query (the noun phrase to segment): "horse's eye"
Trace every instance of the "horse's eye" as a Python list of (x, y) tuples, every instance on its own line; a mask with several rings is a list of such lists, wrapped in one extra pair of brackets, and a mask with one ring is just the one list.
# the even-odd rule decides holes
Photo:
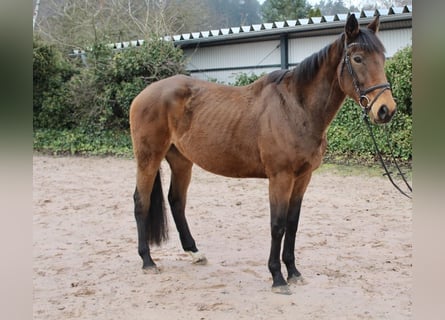
[(362, 58), (359, 56), (354, 56), (353, 58), (356, 63), (361, 63), (362, 62)]

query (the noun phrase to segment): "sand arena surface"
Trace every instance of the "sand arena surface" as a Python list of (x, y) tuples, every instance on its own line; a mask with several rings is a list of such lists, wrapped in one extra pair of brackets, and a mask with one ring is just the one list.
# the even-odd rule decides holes
[[(190, 227), (199, 249), (207, 256), (208, 265), (192, 265), (190, 257), (182, 251), (177, 231), (169, 213), (170, 239), (161, 247), (152, 247), (152, 256), (161, 270), (161, 274), (144, 274), (141, 269), (142, 262), (137, 253), (137, 236), (132, 197), (135, 180), (135, 164), (133, 160), (112, 158), (53, 157), (35, 155), (33, 159), (33, 202), (34, 206), (33, 227), (34, 319), (304, 319), (410, 319), (412, 310), (412, 201), (400, 195), (385, 178), (354, 174), (346, 175), (323, 169), (315, 173), (308, 188), (303, 204), (296, 244), (297, 267), (307, 281), (307, 285), (291, 285), (293, 295), (285, 296), (271, 293), (271, 277), (267, 267), (270, 240), (267, 180), (255, 179), (231, 179), (210, 174), (194, 166), (187, 207), (187, 215)], [(163, 164), (164, 194), (168, 189), (168, 166)]]

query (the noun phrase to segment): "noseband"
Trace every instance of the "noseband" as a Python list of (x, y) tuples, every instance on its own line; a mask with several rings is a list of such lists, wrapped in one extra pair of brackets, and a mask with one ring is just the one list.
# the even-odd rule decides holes
[[(363, 112), (367, 115), (375, 102), (380, 96), (383, 92), (387, 90), (391, 90), (391, 87), (389, 83), (384, 83), (372, 86), (364, 90), (360, 89), (358, 78), (353, 68), (351, 63), (350, 56), (348, 53), (348, 49), (353, 46), (362, 45), (358, 43), (352, 43), (348, 45), (345, 45), (345, 50), (344, 63), (342, 69), (342, 71), (345, 63), (348, 71), (350, 75), (351, 75), (354, 87), (359, 97), (358, 101), (363, 110)], [(370, 100), (367, 94), (377, 89), (381, 89), (374, 98), (375, 99)]]

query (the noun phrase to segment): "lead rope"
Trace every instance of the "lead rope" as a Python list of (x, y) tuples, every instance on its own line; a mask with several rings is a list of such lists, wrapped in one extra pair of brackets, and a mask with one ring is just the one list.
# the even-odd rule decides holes
[(405, 177), (405, 176), (402, 172), (399, 165), (398, 164), (394, 155), (393, 149), (392, 149), (388, 131), (387, 127), (385, 125), (385, 133), (387, 142), (387, 146), (388, 144), (391, 155), (392, 160), (393, 158), (393, 163), (394, 163), (398, 171), (398, 173), (401, 177), (410, 192), (412, 192), (412, 188)]
[[(402, 194), (411, 200), (413, 198), (404, 191), (396, 184), (392, 178), (391, 174), (387, 167), (385, 163), (382, 155), (379, 149), (374, 135), (373, 130), (368, 118), (366, 111), (364, 111), (363, 118), (367, 126), (374, 145), (375, 149), (385, 173), (384, 173), (395, 188)], [(394, 163), (399, 173), (409, 190), (412, 192), (412, 188), (407, 181), (398, 164), (394, 155), (393, 150), (391, 146), (387, 130), (385, 128), (387, 143)]]

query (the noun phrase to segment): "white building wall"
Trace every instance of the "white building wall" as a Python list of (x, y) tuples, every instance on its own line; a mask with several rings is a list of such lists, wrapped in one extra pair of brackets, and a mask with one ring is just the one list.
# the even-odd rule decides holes
[(386, 57), (392, 57), (397, 51), (410, 45), (412, 45), (412, 28), (407, 29), (389, 30), (383, 30), (378, 33), (379, 37), (384, 45), (386, 50)]
[(319, 51), (327, 45), (335, 40), (339, 35), (333, 35), (331, 36), (327, 36), (309, 37), (301, 38), (289, 39), (289, 64), (295, 64), (300, 62), (312, 54)]
[(186, 49), (184, 52), (189, 59), (189, 64), (190, 70), (197, 69), (211, 69), (216, 68), (239, 67), (245, 66), (274, 64), (280, 61), (280, 56), (279, 41), (264, 41), (260, 42), (256, 42), (226, 45), (220, 45), (209, 47), (203, 47), (196, 50), (190, 49)]

